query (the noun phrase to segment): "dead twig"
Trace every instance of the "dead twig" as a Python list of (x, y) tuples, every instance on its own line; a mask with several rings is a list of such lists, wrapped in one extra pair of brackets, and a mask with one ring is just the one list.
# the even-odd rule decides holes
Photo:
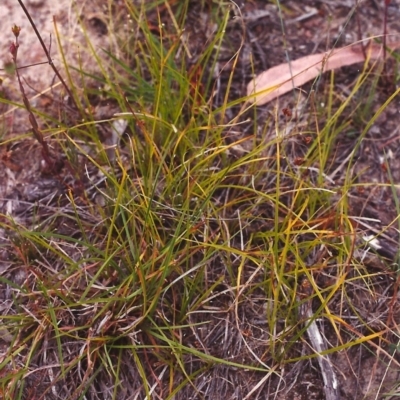
[(325, 400), (340, 400), (340, 397), (337, 377), (328, 356), (320, 354), (328, 349), (320, 332), (312, 311), (312, 285), (306, 278), (301, 285), (302, 295), (307, 296), (308, 300), (301, 305), (300, 312), (305, 320), (307, 335), (311, 343), (313, 349), (318, 356), (317, 357), (324, 383)]

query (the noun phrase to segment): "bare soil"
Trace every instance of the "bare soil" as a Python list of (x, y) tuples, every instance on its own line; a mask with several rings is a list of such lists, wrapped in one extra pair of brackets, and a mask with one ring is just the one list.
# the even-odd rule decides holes
[[(324, 320), (318, 323), (328, 342), (336, 346), (354, 338), (357, 332), (367, 335), (372, 329), (383, 331), (388, 327), (399, 335), (400, 311), (397, 276), (399, 243), (396, 206), (392, 190), (378, 185), (389, 182), (400, 183), (399, 128), (400, 124), (399, 101), (397, 97), (370, 128), (360, 147), (354, 147), (358, 137), (374, 111), (383, 104), (395, 86), (396, 64), (391, 60), (387, 67), (387, 80), (381, 79), (372, 98), (355, 98), (359, 112), (350, 115), (332, 152), (330, 176), (333, 185), (343, 184), (346, 168), (341, 167), (355, 148), (354, 162), (351, 167), (354, 180), (361, 184), (348, 196), (350, 215), (375, 218), (368, 226), (357, 226), (359, 237), (385, 231), (379, 238), (381, 258), (371, 253), (362, 255), (365, 269), (370, 272), (374, 293), (367, 290), (357, 277), (357, 271), (349, 270), (348, 279), (353, 278), (354, 286), (349, 288), (345, 298), (332, 298), (330, 307), (345, 319), (350, 329), (339, 336)], [(382, 34), (384, 1), (362, 0), (353, 17), (348, 19), (356, 2), (349, 0), (311, 0), (282, 2), (282, 11), (285, 22), (285, 36), (283, 36), (277, 5), (263, 0), (252, 0), (240, 5), (240, 15), (234, 7), (232, 19), (228, 27), (218, 67), (224, 66), (219, 76), (221, 91), (216, 96), (216, 104), (222, 100), (230, 71), (228, 62), (244, 38), (231, 95), (232, 99), (244, 96), (247, 84), (252, 77), (251, 53), (256, 74), (285, 61), (287, 56), (292, 59), (352, 43), (364, 38)], [(33, 203), (41, 201), (57, 206), (55, 191), (60, 190), (60, 181), (43, 173), (40, 147), (27, 135), (11, 148), (4, 138), (30, 132), (26, 112), (0, 104), (3, 138), (0, 148), (2, 174), (0, 178), (0, 214), (9, 214), (25, 225), (33, 221), (25, 216), (32, 211)], [(274, 399), (300, 400), (325, 399), (324, 385), (318, 363), (313, 359), (291, 365), (282, 365), (277, 376), (266, 377), (259, 373), (221, 366), (209, 369), (194, 380), (198, 393), (189, 385), (176, 394), (176, 399)], [(199, 324), (198, 331), (187, 331), (186, 345), (201, 346), (214, 356), (244, 362), (253, 358), (240, 339), (245, 331), (253, 353), (263, 359), (270, 334), (264, 321), (266, 303), (262, 293), (253, 293), (247, 302), (242, 302), (238, 315), (231, 313), (222, 319), (214, 314), (198, 314), (189, 321)], [(400, 351), (393, 353), (389, 343), (395, 343), (395, 338), (383, 335), (380, 339), (333, 354), (331, 358), (338, 377), (341, 399), (387, 399), (384, 394), (394, 388), (400, 379)], [(78, 41), (83, 40), (71, 1), (29, 0), (26, 4), (39, 30), (52, 46), (52, 55), (56, 63), (60, 64), (54, 33), (52, 15), (56, 16), (57, 25), (70, 62), (74, 63), (80, 53)], [(25, 65), (46, 61), (36, 37), (15, 0), (3, 0), (0, 9), (1, 21), (10, 21), (10, 29), (6, 28), (0, 36), (0, 61), (5, 67), (9, 61), (8, 46), (13, 39), (10, 30), (13, 23), (22, 26), (20, 60)], [(47, 64), (25, 69), (23, 74), (36, 108), (47, 108), (46, 113), (57, 112), (64, 102), (64, 94)], [(212, 32), (210, 13), (212, 2), (203, 5), (193, 2), (189, 12), (186, 31), (191, 39), (190, 50), (194, 61)], [(95, 45), (104, 37), (101, 4), (83, 2), (80, 6), (89, 7), (94, 13), (82, 12)], [(335, 107), (347, 96), (359, 73), (359, 67), (353, 66), (336, 72)], [(270, 104), (261, 107), (258, 113), (259, 125), (264, 128), (262, 121), (270, 120), (276, 109), (283, 120), (281, 109), (302, 108), (291, 93)], [(400, 0), (390, 3), (388, 19), (389, 40), (398, 40), (400, 29)], [(0, 274), (7, 274), (12, 243), (5, 230), (0, 230)], [(14, 77), (6, 75), (3, 85), (3, 96), (21, 103), (19, 90)], [(295, 347), (288, 343), (281, 348), (295, 357), (313, 352), (304, 340)], [(312, 110), (306, 107), (291, 123), (298, 128), (308, 123)], [(11, 307), (7, 285), (1, 283), (0, 288), (1, 311)], [(319, 286), (327, 286), (329, 277), (335, 277), (335, 271), (326, 270), (324, 276), (315, 277)], [(353, 310), (369, 322), (369, 326), (352, 326)], [(306, 149), (297, 143), (290, 156), (296, 160), (304, 156)], [(134, 386), (139, 377), (127, 364), (126, 380)], [(220, 265), (216, 264), (210, 271), (209, 280), (218, 280), (221, 273)], [(228, 310), (231, 298), (220, 297), (215, 307)], [(252, 127), (251, 121), (241, 125), (235, 136), (245, 135)], [(308, 262), (322, 260), (326, 256), (316, 249)], [(100, 391), (108, 385), (105, 377), (95, 387)], [(210, 321), (206, 333), (200, 323), (202, 319)], [(27, 277), (13, 274), (13, 280), (21, 282)], [(320, 87), (329, 84), (329, 77), (322, 77)], [(2, 342), (0, 352), (5, 350), (8, 342)], [(232, 118), (237, 110), (232, 109), (227, 117)], [(312, 86), (307, 84), (304, 88), (306, 94)], [(93, 391), (90, 398), (101, 398)], [(54, 398), (49, 391), (45, 398)], [(168, 388), (168, 376), (163, 384)], [(191, 367), (195, 370), (197, 366), (194, 361)], [(121, 394), (121, 399), (132, 398)], [(319, 308), (316, 301), (311, 307)], [(221, 284), (220, 291), (227, 289)]]

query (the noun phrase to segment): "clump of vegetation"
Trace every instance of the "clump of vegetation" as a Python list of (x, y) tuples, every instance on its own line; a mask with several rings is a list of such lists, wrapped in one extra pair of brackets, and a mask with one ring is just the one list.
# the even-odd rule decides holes
[[(296, 91), (276, 106), (257, 107), (246, 94), (246, 87), (262, 63), (248, 30), (251, 19), (231, 2), (175, 2), (126, 1), (110, 7), (98, 21), (113, 46), (100, 49), (92, 47), (87, 30), (87, 50), (96, 62), (95, 73), (65, 62), (62, 70), (50, 63), (65, 86), (67, 105), (60, 121), (32, 107), (18, 71), (22, 50), (19, 46), (20, 27), (12, 27), (15, 43), (10, 47), (20, 92), (36, 141), (29, 140), (30, 174), (21, 172), (27, 147), (10, 137), (3, 142), (2, 165), (25, 189), (1, 203), (0, 278), (3, 306), (1, 310), (0, 395), (6, 399), (249, 398), (272, 398), (302, 387), (301, 372), (308, 374), (318, 394), (332, 400), (346, 390), (341, 371), (352, 371), (354, 354), (373, 354), (376, 365), (384, 364), (387, 371), (398, 364), (397, 251), (388, 251), (381, 238), (398, 246), (396, 228), (399, 205), (389, 148), (379, 166), (387, 179), (383, 184), (365, 180), (364, 164), (357, 163), (372, 126), (389, 108), (398, 91), (392, 91), (372, 113), (365, 113), (362, 93), (381, 98), (377, 66), (366, 62), (343, 95), (338, 88), (335, 72), (322, 83), (314, 82), (308, 97)], [(356, 387), (354, 396), (398, 392), (395, 382), (382, 379), (382, 389)], [(374, 214), (373, 195), (385, 197), (388, 220)], [(112, 15), (128, 15), (128, 23), (122, 28), (113, 22)]]

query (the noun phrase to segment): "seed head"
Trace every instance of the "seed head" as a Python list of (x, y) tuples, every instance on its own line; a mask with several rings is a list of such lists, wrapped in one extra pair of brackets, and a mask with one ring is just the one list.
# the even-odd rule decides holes
[(19, 35), (21, 31), (21, 27), (17, 26), (15, 23), (12, 27), (12, 29), (11, 29), (15, 37), (18, 38)]

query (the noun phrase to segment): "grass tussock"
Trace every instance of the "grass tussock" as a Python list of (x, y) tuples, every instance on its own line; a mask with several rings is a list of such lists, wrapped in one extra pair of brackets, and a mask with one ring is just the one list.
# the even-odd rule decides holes
[[(338, 364), (362, 351), (380, 353), (389, 370), (396, 361), (399, 339), (395, 282), (398, 272), (396, 254), (391, 262), (366, 248), (363, 233), (372, 229), (370, 240), (388, 234), (396, 219), (383, 228), (374, 228), (373, 217), (359, 213), (354, 203), (369, 186), (359, 182), (364, 170), (354, 171), (354, 163), (364, 147), (363, 140), (397, 92), (371, 113), (371, 105), (361, 103), (359, 99), (380, 89), (375, 66), (366, 63), (344, 98), (337, 90), (335, 72), (308, 98), (296, 95), (288, 107), (270, 107), (270, 112), (250, 105), (242, 93), (258, 62), (245, 55), (250, 53), (243, 15), (231, 2), (185, 2), (120, 2), (104, 11), (105, 48), (93, 48), (87, 30), (85, 48), (96, 66), (92, 71), (67, 63), (63, 66), (76, 108), (60, 110), (59, 119), (35, 109), (52, 152), (63, 160), (62, 170), (48, 173), (36, 166), (31, 169), (38, 194), (19, 199), (18, 208), (12, 200), (3, 201), (0, 218), (2, 268), (0, 278), (3, 304), (1, 310), (0, 394), (5, 399), (238, 398), (271, 398), (284, 389), (284, 380), (295, 384), (302, 369), (309, 370), (323, 356)], [(397, 186), (393, 178), (379, 187), (389, 192), (398, 210)], [(315, 350), (311, 328), (322, 331), (324, 347)], [(1, 144), (17, 155), (23, 145), (9, 138)], [(124, 15), (127, 24), (118, 27), (111, 15)], [(31, 152), (40, 162), (40, 149)]]

